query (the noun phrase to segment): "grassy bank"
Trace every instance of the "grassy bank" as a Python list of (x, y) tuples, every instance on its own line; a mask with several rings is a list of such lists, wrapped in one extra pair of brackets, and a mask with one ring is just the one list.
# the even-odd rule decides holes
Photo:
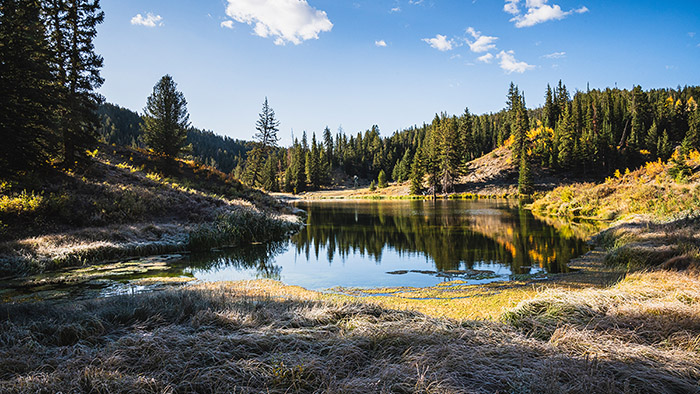
[(546, 215), (564, 216), (570, 218), (589, 218), (603, 220), (616, 220), (629, 218), (634, 215), (646, 215), (658, 220), (670, 219), (700, 213), (700, 158), (700, 153), (695, 151), (686, 156), (676, 154), (667, 162), (651, 162), (633, 171), (618, 172), (601, 184), (592, 184), (582, 183), (559, 187), (536, 201), (532, 207), (534, 211)]
[(668, 162), (651, 162), (636, 170), (619, 173), (600, 184), (577, 184), (557, 188), (532, 204), (533, 211), (540, 215), (566, 217), (570, 219), (585, 218), (605, 220), (611, 223), (611, 227), (597, 235), (597, 242), (608, 250), (607, 261), (609, 265), (620, 266), (630, 270), (648, 269), (657, 267), (679, 270), (700, 270), (700, 153), (694, 151), (684, 156), (676, 152)]
[(57, 168), (29, 176), (22, 180), (2, 183), (0, 201), (0, 277), (48, 270), (128, 257), (164, 253), (266, 240), (272, 236), (281, 236), (295, 227), (296, 221), (286, 206), (262, 192), (245, 187), (237, 180), (212, 168), (186, 160), (164, 161), (143, 151), (101, 145), (93, 154), (94, 158), (90, 165), (75, 171), (67, 171)]
[(288, 392), (422, 392), (445, 393), (481, 392), (668, 393), (697, 391), (700, 374), (700, 318), (697, 305), (700, 300), (700, 279), (675, 273), (635, 274), (608, 290), (545, 291), (488, 321), (437, 319), (415, 312), (389, 310), (375, 305), (346, 302), (296, 288), (265, 281), (204, 285), (137, 296), (124, 296), (56, 306), (48, 303), (0, 306), (0, 315), (8, 317), (0, 323), (0, 385), (4, 392), (259, 392), (281, 393)]

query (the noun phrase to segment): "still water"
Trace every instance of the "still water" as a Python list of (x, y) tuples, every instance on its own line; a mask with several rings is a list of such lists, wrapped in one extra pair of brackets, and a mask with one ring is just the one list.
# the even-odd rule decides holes
[(516, 202), (497, 200), (398, 200), (394, 201), (306, 201), (295, 204), (307, 212), (304, 228), (288, 240), (270, 245), (256, 245), (203, 255), (192, 255), (184, 262), (183, 273), (204, 281), (216, 281), (258, 278), (269, 278), (311, 289), (326, 289), (336, 287), (368, 287), (431, 286), (447, 280), (461, 279), (473, 284), (508, 279), (516, 275), (542, 275), (566, 272), (566, 262), (588, 251), (585, 242), (570, 232), (561, 230), (536, 218)]

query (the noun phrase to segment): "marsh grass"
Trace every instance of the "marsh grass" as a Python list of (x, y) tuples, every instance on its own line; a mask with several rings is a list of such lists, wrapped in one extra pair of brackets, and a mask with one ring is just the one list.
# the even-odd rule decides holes
[[(695, 323), (684, 325), (685, 338), (680, 330), (668, 330), (646, 337), (642, 330), (630, 342), (609, 329), (600, 339), (581, 319), (561, 319), (548, 340), (537, 338), (517, 324), (436, 319), (414, 312), (388, 310), (376, 305), (319, 300), (319, 294), (266, 281), (201, 285), (143, 295), (118, 297), (57, 305), (48, 303), (0, 306), (0, 386), (3, 392), (122, 392), (155, 393), (171, 392), (306, 393), (462, 393), (467, 392), (550, 393), (554, 392), (591, 393), (694, 392), (698, 387), (697, 349), (691, 352), (688, 338), (697, 335)], [(673, 302), (664, 286), (636, 297), (652, 308), (653, 300)], [(636, 327), (633, 312), (619, 306), (620, 321)], [(697, 294), (686, 289), (677, 303), (697, 302)], [(575, 302), (609, 299), (612, 295), (582, 295)], [(658, 284), (657, 279), (617, 289), (623, 294), (641, 285)], [(591, 302), (596, 314), (602, 301)], [(659, 340), (668, 334), (674, 341), (666, 343)]]
[(237, 246), (243, 244), (268, 242), (281, 239), (300, 228), (300, 222), (295, 222), (248, 209), (242, 209), (237, 211), (220, 214), (213, 222), (200, 225), (190, 231), (187, 243), (190, 251), (207, 251), (214, 247), (227, 246)]

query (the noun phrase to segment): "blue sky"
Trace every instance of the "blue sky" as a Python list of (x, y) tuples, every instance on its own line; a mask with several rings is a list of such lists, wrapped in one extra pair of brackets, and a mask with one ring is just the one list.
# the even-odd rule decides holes
[(513, 80), (525, 93), (528, 107), (541, 106), (546, 85), (562, 79), (571, 91), (618, 86), (626, 89), (637, 83), (646, 89), (700, 84), (700, 1), (487, 0), (101, 0), (106, 19), (100, 27), (95, 49), (106, 59), (102, 74), (107, 79), (101, 91), (108, 101), (141, 112), (154, 84), (165, 74), (171, 74), (186, 97), (192, 125), (236, 138), (252, 139), (254, 125), (266, 95), (281, 124), (281, 144), (289, 145), (292, 129), (295, 135), (322, 131), (325, 126), (354, 134), (377, 124), (385, 137), (402, 128), (430, 121), (436, 112), (462, 113), (467, 106), (473, 114), (502, 110), (509, 83)]

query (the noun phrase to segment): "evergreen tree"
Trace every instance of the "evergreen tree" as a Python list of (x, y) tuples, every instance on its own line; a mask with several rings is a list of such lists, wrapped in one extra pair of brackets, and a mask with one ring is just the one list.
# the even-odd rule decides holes
[(447, 117), (441, 121), (437, 131), (439, 135), (440, 142), (439, 151), (440, 181), (443, 193), (448, 193), (453, 191), (455, 183), (459, 175), (459, 171), (462, 161), (458, 149), (459, 139), (457, 122), (456, 118)]
[(187, 128), (189, 127), (189, 116), (186, 108), (187, 104), (183, 93), (177, 90), (177, 85), (170, 75), (164, 75), (154, 87), (152, 93), (148, 98), (144, 111), (142, 131), (145, 143), (155, 152), (169, 158), (175, 158), (186, 149)]
[(320, 169), (320, 161), (319, 148), (316, 142), (316, 137), (315, 132), (312, 137), (311, 149), (307, 152), (306, 157), (306, 168), (305, 166), (306, 179), (309, 185), (313, 189), (317, 189), (320, 185), (321, 172)]
[(246, 163), (246, 171), (245, 180), (249, 185), (254, 186), (269, 184), (274, 181), (268, 178), (270, 174), (266, 174), (265, 177), (260, 177), (260, 173), (264, 171), (264, 166), (268, 159), (271, 150), (276, 147), (279, 140), (277, 134), (279, 127), (279, 122), (275, 117), (274, 110), (269, 106), (267, 97), (266, 97), (260, 114), (255, 126), (256, 132), (253, 137), (256, 142), (254, 147), (248, 155)]
[(262, 185), (265, 190), (269, 192), (275, 192), (279, 191), (279, 183), (277, 179), (278, 169), (278, 161), (275, 155), (271, 154), (268, 157), (265, 163), (264, 170), (262, 175), (263, 185)]
[(547, 88), (545, 98), (544, 117), (545, 115), (545, 125), (553, 130), (555, 128), (558, 117), (556, 107), (554, 102), (553, 93), (551, 88), (549, 84), (547, 84)]
[(95, 113), (102, 98), (95, 90), (101, 86), (104, 81), (100, 74), (104, 59), (95, 53), (93, 41), (97, 34), (97, 27), (104, 19), (104, 13), (100, 11), (99, 0), (47, 0), (45, 10), (57, 81), (60, 88), (58, 96), (61, 104), (57, 113), (58, 119), (58, 128), (61, 132), (65, 166), (73, 166), (78, 159), (83, 159), (86, 151), (96, 142), (96, 131), (99, 125), (99, 120)]
[(655, 120), (652, 125), (647, 134), (645, 141), (645, 147), (650, 153), (652, 157), (656, 157), (658, 153), (658, 147), (657, 149), (659, 139), (658, 128)]
[(334, 163), (333, 153), (334, 151), (334, 144), (332, 135), (330, 129), (326, 126), (323, 133), (324, 144), (325, 152), (324, 158), (326, 159), (328, 167), (328, 172), (332, 171)]
[(567, 105), (557, 125), (556, 133), (558, 136), (558, 144), (557, 151), (558, 153), (557, 162), (560, 167), (566, 170), (573, 168), (574, 162), (576, 144), (574, 127), (572, 118)]
[(524, 195), (531, 195), (534, 191), (534, 185), (533, 183), (531, 166), (526, 152), (522, 152), (520, 156), (518, 186), (519, 194)]
[(388, 186), (385, 172), (383, 171), (385, 170), (381, 170), (379, 173), (378, 178), (378, 187), (381, 188), (385, 188)]
[(689, 106), (694, 108), (689, 108), (691, 112), (688, 118), (688, 131), (683, 141), (682, 148), (684, 153), (687, 153), (694, 149), (700, 149), (700, 111), (694, 101)]
[(423, 189), (423, 182), (424, 172), (420, 157), (423, 150), (419, 149), (414, 156), (413, 161), (411, 166), (410, 185), (410, 189), (409, 191), (411, 195), (418, 195), (422, 193)]
[(260, 146), (264, 156), (267, 156), (272, 148), (277, 146), (279, 139), (278, 134), (280, 122), (276, 119), (274, 110), (269, 106), (267, 96), (265, 98), (261, 112), (255, 126), (256, 132), (254, 138)]
[(50, 65), (51, 56), (46, 39), (46, 33), (41, 17), (41, 3), (37, 0), (2, 0), (0, 4), (0, 141), (0, 176), (6, 176), (47, 164), (50, 158), (55, 155), (56, 136), (53, 132), (54, 120), (53, 112), (59, 103), (57, 99), (54, 81)]

